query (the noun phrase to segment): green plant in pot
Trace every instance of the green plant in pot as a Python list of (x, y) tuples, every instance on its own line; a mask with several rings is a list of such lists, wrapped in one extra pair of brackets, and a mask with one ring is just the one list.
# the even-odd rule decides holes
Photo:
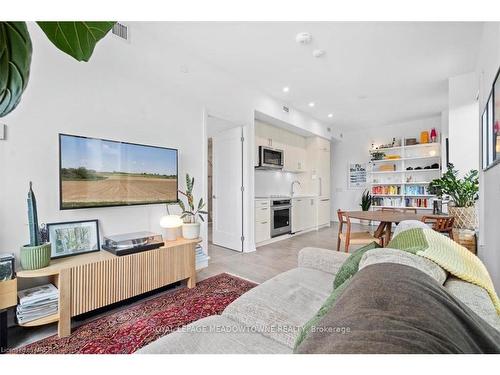
[[(362, 210), (363, 211), (367, 211), (371, 208), (372, 202), (372, 195), (371, 195), (369, 190), (365, 190), (362, 195), (361, 200), (360, 206)], [(366, 220), (360, 220), (361, 225), (370, 225), (372, 221)]]
[(194, 239), (199, 238), (200, 232), (200, 223), (198, 220), (204, 221), (203, 215), (207, 215), (209, 213), (204, 210), (205, 204), (201, 197), (197, 205), (194, 204), (195, 201), (193, 195), (194, 181), (194, 177), (192, 178), (186, 173), (186, 191), (184, 192), (180, 190), (179, 191), (187, 200), (187, 207), (182, 200), (178, 201), (180, 208), (181, 206), (182, 212), (181, 219), (183, 219), (184, 223), (182, 227), (182, 233), (184, 238), (189, 239)]
[(475, 203), (479, 197), (479, 182), (477, 170), (471, 170), (462, 178), (458, 177), (459, 172), (455, 169), (453, 164), (450, 163), (447, 170), (442, 177), (434, 180), (429, 184), (429, 192), (441, 199), (445, 196), (449, 196), (450, 202), (448, 206), (448, 213), (455, 218), (454, 225), (457, 228), (474, 230), (477, 225), (477, 220), (475, 207)]
[(49, 242), (43, 243), (41, 239), (38, 222), (37, 205), (36, 199), (32, 187), (32, 183), (30, 181), (27, 201), (28, 209), (28, 221), (30, 237), (30, 243), (21, 247), (20, 251), (22, 268), (26, 270), (32, 270), (42, 268), (49, 265), (51, 256), (51, 245)]

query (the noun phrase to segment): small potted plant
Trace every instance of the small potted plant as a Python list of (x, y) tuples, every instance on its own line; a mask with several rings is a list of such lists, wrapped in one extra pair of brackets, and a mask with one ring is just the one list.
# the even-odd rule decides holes
[(475, 203), (479, 197), (478, 193), (479, 191), (478, 170), (471, 170), (462, 178), (458, 178), (458, 170), (455, 169), (453, 164), (450, 163), (446, 172), (439, 178), (432, 181), (429, 185), (429, 192), (436, 195), (440, 199), (445, 195), (449, 196), (450, 200), (448, 207), (449, 214), (455, 218), (454, 223), (454, 227), (461, 229), (468, 229), (475, 230), (477, 223)]
[(185, 239), (195, 239), (199, 237), (200, 233), (200, 224), (197, 219), (204, 221), (203, 215), (207, 215), (209, 213), (203, 210), (205, 204), (202, 197), (200, 199), (197, 206), (195, 208), (193, 193), (192, 195), (194, 184), (194, 177), (192, 178), (186, 173), (186, 191), (184, 192), (180, 190), (179, 191), (187, 200), (187, 208), (183, 201), (179, 199), (178, 203), (182, 210), (181, 218), (185, 222), (182, 226), (182, 234)]
[(371, 159), (372, 161), (383, 160), (386, 154), (384, 152), (380, 151), (375, 151), (371, 153)]
[[(370, 208), (372, 203), (372, 197), (369, 190), (365, 190), (362, 195), (361, 200), (360, 206), (362, 209), (362, 211), (369, 211)], [(360, 223), (363, 225), (370, 225), (372, 221), (360, 219)]]
[(28, 207), (28, 221), (30, 236), (30, 243), (21, 247), (20, 252), (20, 258), (23, 269), (28, 270), (43, 268), (49, 265), (51, 257), (51, 243), (42, 241), (41, 235), (38, 223), (37, 206), (35, 195), (32, 188), (32, 184), (30, 181), (27, 201)]

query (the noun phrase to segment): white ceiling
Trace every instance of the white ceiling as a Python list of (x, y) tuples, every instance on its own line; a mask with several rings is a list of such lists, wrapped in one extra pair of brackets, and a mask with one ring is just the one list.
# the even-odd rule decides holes
[[(170, 42), (174, 41), (197, 57), (237, 77), (241, 81), (297, 108), (320, 120), (345, 130), (405, 121), (438, 114), (448, 106), (448, 77), (474, 71), (482, 29), (482, 23), (464, 23), (400, 22), (396, 23), (376, 22), (291, 23), (287, 22), (262, 23), (155, 23), (152, 29)], [(310, 32), (314, 38), (310, 45), (300, 45), (295, 42), (295, 34), (304, 31)], [(326, 49), (326, 55), (320, 59), (312, 57), (312, 51), (317, 48)], [(284, 86), (291, 87), (288, 95), (281, 92)], [(314, 109), (307, 106), (310, 101), (316, 102)], [(334, 113), (330, 120), (327, 113)]]

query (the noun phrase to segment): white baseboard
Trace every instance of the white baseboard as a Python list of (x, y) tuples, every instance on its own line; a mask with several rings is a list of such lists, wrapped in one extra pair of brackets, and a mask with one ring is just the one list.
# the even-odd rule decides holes
[(332, 223), (328, 223), (321, 226), (311, 228), (298, 232), (291, 234), (287, 234), (276, 237), (256, 244), (256, 248), (266, 245), (281, 241), (287, 239), (304, 234), (309, 232), (316, 231), (323, 228), (330, 227)]

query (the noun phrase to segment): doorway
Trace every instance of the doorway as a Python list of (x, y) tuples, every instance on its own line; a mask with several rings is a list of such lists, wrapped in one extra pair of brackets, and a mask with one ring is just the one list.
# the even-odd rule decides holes
[(243, 144), (243, 128), (233, 122), (210, 115), (208, 115), (207, 126), (207, 170), (208, 228), (208, 234), (209, 244), (218, 246), (241, 252), (243, 251)]

